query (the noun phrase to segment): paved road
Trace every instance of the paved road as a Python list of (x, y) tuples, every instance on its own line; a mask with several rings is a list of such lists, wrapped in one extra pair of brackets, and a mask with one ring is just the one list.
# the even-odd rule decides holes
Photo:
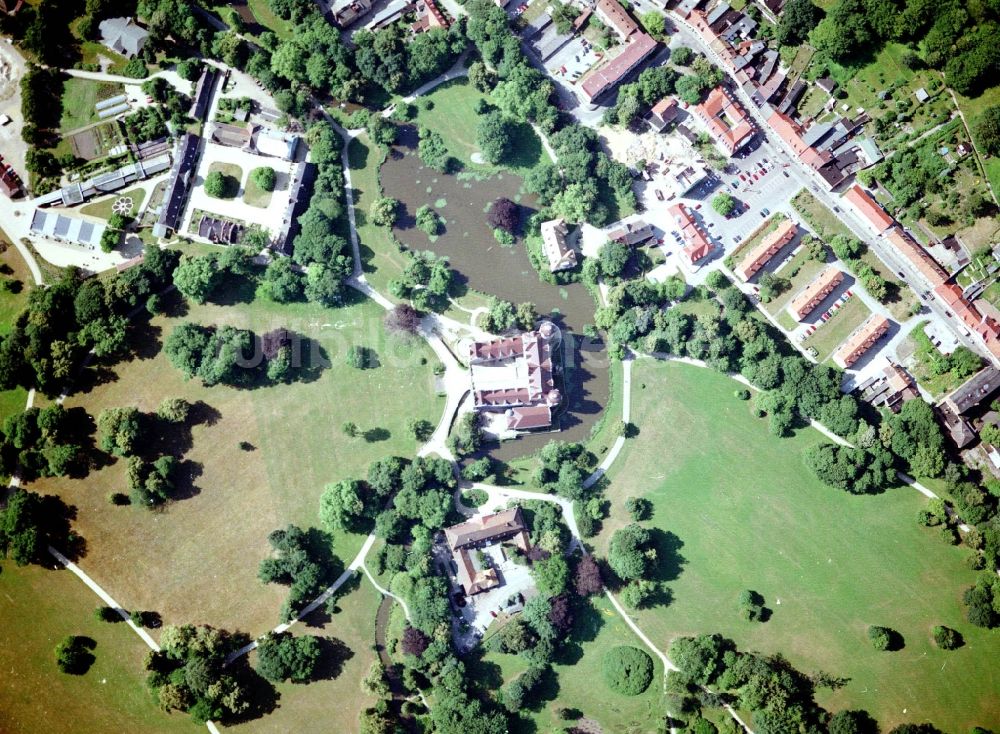
[(727, 67), (712, 48), (706, 44), (686, 20), (672, 12), (667, 15), (680, 30), (688, 44), (705, 55), (730, 76), (731, 86), (747, 111), (755, 120), (760, 130), (767, 133), (763, 144), (783, 163), (788, 163), (791, 170), (809, 182), (809, 187), (815, 197), (834, 212), (841, 222), (863, 242), (867, 242), (878, 257), (896, 274), (902, 273), (904, 282), (918, 294), (923, 305), (940, 316), (956, 334), (960, 342), (991, 360), (996, 361), (980, 344), (965, 334), (965, 329), (959, 326), (953, 315), (933, 298), (926, 296), (927, 290), (920, 276), (912, 265), (898, 256), (893, 248), (872, 233), (852, 211), (842, 207), (840, 199), (827, 190), (825, 182), (812, 168), (803, 163), (790, 147), (772, 128), (740, 85), (733, 80)]

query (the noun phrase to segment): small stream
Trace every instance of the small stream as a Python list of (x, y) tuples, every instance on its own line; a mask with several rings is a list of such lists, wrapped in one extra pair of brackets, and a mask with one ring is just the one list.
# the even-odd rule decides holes
[[(471, 174), (442, 174), (423, 166), (416, 152), (417, 136), (414, 126), (402, 126), (397, 144), (382, 167), (384, 194), (402, 202), (402, 212), (393, 231), (397, 238), (413, 251), (429, 251), (448, 258), (459, 285), (515, 303), (532, 302), (540, 316), (553, 320), (564, 332), (565, 395), (569, 407), (561, 414), (559, 431), (533, 434), (492, 447), (489, 452), (496, 459), (508, 461), (538, 450), (550, 440), (585, 441), (609, 400), (609, 361), (603, 342), (592, 340), (582, 335), (583, 324), (592, 323), (596, 304), (584, 285), (555, 286), (541, 281), (530, 262), (522, 242), (505, 248), (496, 241), (485, 215), (493, 200), (504, 196), (523, 206), (525, 220), (538, 204), (532, 195), (523, 193), (521, 178), (507, 172), (485, 178)], [(445, 231), (433, 241), (415, 226), (415, 210), (427, 203), (445, 219)]]

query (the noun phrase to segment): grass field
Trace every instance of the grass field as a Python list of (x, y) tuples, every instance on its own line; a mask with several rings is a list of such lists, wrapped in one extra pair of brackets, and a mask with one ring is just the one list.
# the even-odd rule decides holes
[[(543, 701), (537, 701), (520, 712), (521, 724), (512, 726), (512, 732), (540, 732), (561, 731), (566, 722), (559, 720), (553, 712), (555, 706), (577, 709), (587, 718), (598, 722), (605, 732), (652, 732), (665, 713), (662, 694), (663, 666), (654, 656), (654, 678), (648, 689), (642, 694), (632, 697), (618, 694), (607, 688), (602, 678), (601, 665), (604, 654), (611, 648), (621, 645), (629, 645), (644, 649), (642, 644), (630, 630), (605, 597), (594, 597), (593, 605), (584, 610), (577, 610), (573, 628), (566, 643), (567, 650), (553, 661), (554, 679), (543, 681)], [(500, 653), (487, 653), (479, 660), (468, 662), (474, 678), (486, 689), (494, 690), (526, 669), (527, 663), (522, 657)]]
[(475, 106), (479, 99), (490, 101), (488, 97), (476, 90), (464, 77), (442, 84), (420, 99), (432, 102), (432, 109), (424, 108), (425, 101), (418, 101), (416, 124), (427, 127), (441, 134), (450, 153), (461, 162), (464, 170), (488, 174), (503, 170), (509, 170), (522, 176), (540, 163), (550, 161), (538, 137), (528, 124), (520, 124), (515, 135), (515, 147), (510, 164), (496, 166), (486, 163), (476, 163), (471, 160), (471, 155), (480, 151), (475, 141), (477, 124), (480, 116), (475, 112)]
[(208, 174), (219, 172), (224, 177), (225, 187), (224, 193), (218, 198), (223, 199), (232, 199), (236, 197), (242, 187), (243, 177), (243, 171), (241, 167), (235, 164), (216, 161), (210, 164)]
[[(375, 700), (361, 689), (360, 682), (367, 674), (376, 657), (373, 649), (375, 616), (381, 597), (367, 580), (362, 578), (358, 587), (339, 601), (341, 611), (331, 616), (321, 612), (315, 613), (293, 628), (295, 635), (313, 635), (331, 640), (321, 662), (321, 678), (306, 684), (282, 683), (276, 686), (280, 698), (275, 711), (259, 719), (228, 729), (238, 734), (283, 734), (288, 731), (306, 734), (320, 734), (356, 731), (358, 727), (358, 715), (363, 708), (373, 705)], [(251, 654), (251, 664), (256, 665), (256, 652)]]
[(123, 92), (125, 88), (120, 84), (112, 84), (71, 77), (66, 79), (63, 90), (62, 103), (62, 114), (60, 125), (62, 131), (70, 131), (98, 120), (95, 110), (95, 104), (102, 100), (107, 99)]
[(248, 0), (248, 4), (254, 16), (261, 25), (266, 27), (271, 30), (277, 35), (279, 39), (284, 40), (294, 35), (294, 27), (290, 22), (279, 17), (272, 12), (267, 0)]
[(867, 306), (857, 296), (849, 298), (826, 322), (821, 324), (803, 343), (806, 348), (813, 347), (817, 352), (817, 359), (821, 362), (828, 358), (833, 352), (871, 313)]
[(262, 189), (256, 182), (251, 172), (246, 181), (242, 198), (245, 203), (251, 206), (266, 209), (270, 204), (273, 192)]
[[(0, 229), (0, 245), (3, 249), (0, 253), (0, 264), (10, 267), (11, 273), (3, 277), (4, 280), (20, 281), (21, 285), (19, 292), (12, 292), (0, 287), (0, 336), (6, 335), (12, 329), (14, 320), (27, 303), (29, 293), (34, 284), (32, 276), (18, 250), (11, 244), (5, 233)], [(0, 392), (0, 425), (8, 417), (24, 410), (28, 392), (21, 388), (14, 389)]]
[[(802, 464), (801, 450), (823, 439), (810, 428), (790, 438), (776, 438), (733, 393), (736, 382), (708, 369), (643, 359), (634, 365), (633, 419), (640, 431), (609, 472), (612, 513), (596, 543), (603, 553), (612, 531), (628, 521), (622, 506), (626, 496), (645, 496), (655, 504), (651, 525), (677, 536), (676, 578), (668, 581), (673, 603), (637, 614), (641, 627), (662, 650), (675, 636), (718, 631), (736, 640), (741, 648), (785, 655), (800, 670), (850, 678), (838, 692), (821, 691), (818, 700), (827, 709), (865, 708), (879, 719), (883, 732), (900, 723), (929, 721), (945, 731), (964, 732), (974, 725), (997, 727), (996, 695), (1000, 674), (995, 664), (1000, 648), (996, 634), (966, 624), (960, 597), (976, 576), (965, 565), (966, 550), (943, 544), (935, 533), (919, 526), (914, 519), (926, 500), (910, 488), (897, 488), (876, 496), (852, 496), (821, 485)], [(761, 593), (774, 616), (765, 624), (744, 622), (737, 613), (737, 595), (748, 587)], [(869, 624), (884, 624), (903, 634), (906, 648), (893, 653), (876, 652), (865, 637)], [(954, 652), (936, 650), (929, 634), (936, 623), (951, 626), (965, 636), (966, 646)]]
[(119, 199), (128, 198), (132, 200), (131, 216), (135, 217), (141, 209), (145, 196), (145, 190), (139, 187), (110, 195), (97, 202), (86, 205), (81, 209), (80, 213), (104, 219), (109, 219), (113, 212), (112, 207)]
[(348, 155), (354, 199), (357, 229), (366, 276), (374, 288), (387, 297), (391, 297), (388, 291), (388, 282), (401, 276), (410, 256), (399, 251), (388, 228), (376, 225), (369, 220), (367, 214), (373, 201), (381, 195), (379, 180), (379, 170), (382, 160), (382, 152), (368, 140), (367, 136), (363, 135), (352, 140), (348, 148)]
[[(147, 732), (157, 734), (199, 731), (183, 714), (167, 715), (159, 710), (145, 685), (144, 657), (149, 650), (125, 623), (109, 624), (96, 621), (92, 612), (101, 602), (82, 582), (66, 570), (54, 571), (37, 567), (18, 568), (11, 562), (4, 562), (0, 578), (0, 635), (6, 644), (0, 646), (0, 667), (5, 673), (0, 679), (0, 730), (10, 734), (48, 734), (55, 732)], [(84, 676), (60, 674), (55, 664), (54, 646), (67, 635), (85, 635), (96, 641), (94, 664)]]
[[(121, 460), (91, 473), (85, 480), (56, 479), (37, 482), (37, 489), (58, 494), (80, 510), (76, 525), (89, 550), (81, 565), (125, 606), (160, 611), (166, 623), (195, 621), (260, 633), (278, 622), (278, 610), (288, 590), (278, 585), (262, 586), (256, 577), (258, 561), (270, 553), (266, 535), (292, 522), (307, 527), (316, 525), (319, 496), (327, 483), (350, 477), (363, 477), (371, 460), (390, 454), (412, 456), (418, 446), (405, 427), (409, 417), (438, 421), (444, 402), (434, 396), (432, 370), (434, 355), (422, 342), (404, 343), (384, 335), (382, 309), (370, 301), (339, 309), (325, 309), (309, 304), (278, 305), (257, 300), (235, 308), (215, 305), (191, 306), (185, 320), (252, 328), (258, 335), (280, 326), (314, 339), (332, 365), (313, 380), (247, 390), (218, 386), (206, 388), (197, 381), (186, 382), (161, 351), (161, 342), (182, 319), (157, 317), (140, 341), (139, 356), (108, 371), (107, 380), (82, 390), (65, 401), (68, 408), (82, 406), (95, 418), (106, 407), (130, 405), (152, 412), (165, 397), (177, 396), (207, 405), (201, 422), (170, 437), (174, 452), (184, 457), (181, 497), (157, 512), (110, 505), (107, 494), (125, 489), (124, 464)], [(374, 349), (381, 366), (363, 371), (345, 365), (346, 350), (353, 343)], [(360, 548), (361, 535), (336, 534), (333, 551), (346, 565)], [(340, 428), (345, 421), (354, 421), (363, 432), (378, 428), (371, 441), (345, 436)], [(240, 450), (240, 441), (250, 442), (253, 451)], [(238, 293), (226, 297), (239, 302)]]
[[(970, 128), (975, 130), (975, 125), (979, 117), (988, 107), (1000, 105), (1000, 85), (988, 89), (976, 98), (969, 98), (956, 94), (959, 106)], [(1000, 157), (984, 157), (983, 164), (988, 178), (995, 193), (1000, 193)]]

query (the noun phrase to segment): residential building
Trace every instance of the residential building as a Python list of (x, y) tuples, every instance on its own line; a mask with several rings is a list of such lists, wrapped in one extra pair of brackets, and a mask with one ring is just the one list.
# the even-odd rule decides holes
[(721, 86), (712, 90), (704, 102), (691, 108), (695, 117), (703, 123), (719, 149), (727, 156), (732, 156), (753, 137), (754, 128), (744, 108)]
[(608, 239), (612, 241), (627, 245), (632, 246), (645, 242), (653, 237), (654, 233), (652, 226), (640, 220), (637, 220), (626, 224), (608, 233)]
[(270, 244), (271, 249), (286, 255), (292, 254), (294, 240), (299, 231), (298, 217), (307, 209), (311, 198), (312, 185), (315, 177), (315, 166), (309, 166), (303, 161), (294, 165), (289, 174), (289, 201), (283, 214), (281, 223)]
[(622, 41), (626, 41), (634, 34), (639, 32), (639, 27), (637, 23), (623, 6), (616, 0), (597, 0), (595, 10), (599, 19), (619, 36)]
[(436, 28), (447, 29), (450, 23), (447, 17), (440, 9), (437, 5), (434, 0), (418, 0), (415, 10), (416, 18), (415, 22), (411, 24), (410, 28), (413, 33), (421, 33)]
[(149, 34), (146, 30), (136, 24), (132, 18), (119, 17), (105, 20), (99, 24), (99, 30), (101, 37), (101, 43), (113, 51), (128, 58), (133, 58), (141, 52), (147, 43)]
[(679, 202), (669, 206), (668, 212), (673, 219), (676, 227), (680, 232), (685, 244), (681, 250), (690, 265), (694, 265), (708, 256), (713, 248), (712, 243), (699, 227), (688, 209), (683, 203)]
[[(897, 253), (917, 271), (923, 279), (927, 288), (936, 290), (944, 284), (948, 277), (947, 273), (930, 254), (930, 253), (899, 227), (893, 227), (883, 234), (885, 241), (891, 245)], [(948, 301), (948, 296), (940, 293), (944, 299)]]
[(957, 415), (963, 415), (973, 410), (985, 402), (1000, 389), (1000, 370), (992, 366), (987, 366), (971, 377), (945, 397), (942, 402)]
[(30, 233), (57, 241), (92, 248), (97, 248), (106, 229), (105, 223), (96, 223), (79, 218), (40, 209), (35, 209), (30, 226)]
[(847, 340), (838, 347), (833, 354), (833, 360), (839, 367), (846, 369), (856, 364), (873, 345), (887, 333), (890, 323), (888, 319), (879, 314), (872, 314), (849, 336)]
[(19, 179), (12, 169), (6, 168), (0, 172), (0, 190), (9, 198), (16, 198), (21, 192), (21, 184)]
[(605, 65), (589, 73), (581, 84), (581, 91), (588, 102), (592, 102), (606, 92), (614, 88), (639, 67), (642, 62), (656, 49), (657, 43), (652, 37), (642, 31), (632, 35), (627, 42), (623, 51)]
[(576, 252), (566, 241), (569, 231), (564, 219), (559, 218), (543, 222), (540, 227), (541, 231), (543, 252), (548, 262), (550, 273), (574, 268), (577, 264)]
[(893, 412), (898, 413), (903, 404), (908, 401), (920, 397), (915, 380), (902, 366), (890, 361), (880, 375), (870, 378), (858, 386), (863, 400), (878, 408), (887, 408)]
[(536, 330), (515, 335), (474, 342), (469, 347), (469, 373), (473, 405), (478, 411), (494, 414), (501, 413), (506, 417), (506, 430), (512, 430), (528, 418), (538, 427), (551, 424), (551, 412), (548, 423), (539, 423), (542, 411), (527, 413), (516, 409), (544, 406), (552, 409), (562, 401), (560, 391), (555, 387), (553, 358), (554, 350), (561, 341), (561, 332), (552, 322), (543, 321)]
[(690, 165), (680, 162), (669, 164), (662, 173), (662, 177), (668, 187), (671, 199), (685, 195), (692, 189), (708, 178), (708, 171), (704, 166)]
[(792, 299), (787, 308), (790, 314), (798, 321), (802, 321), (826, 299), (844, 281), (844, 273), (834, 265), (829, 265), (819, 273)]
[(217, 75), (217, 71), (215, 67), (206, 64), (203, 68), (200, 76), (196, 84), (191, 108), (189, 113), (191, 117), (197, 120), (204, 121), (209, 110), (209, 106)]
[(531, 547), (527, 526), (520, 508), (514, 507), (497, 513), (476, 516), (464, 522), (444, 529), (445, 538), (457, 568), (457, 579), (466, 595), (470, 596), (500, 586), (500, 581), (495, 569), (482, 564), (477, 550), (509, 540), (522, 552), (527, 553)]
[(669, 96), (663, 98), (651, 108), (648, 120), (651, 127), (657, 132), (661, 132), (677, 117), (678, 111), (677, 100)]
[(759, 243), (746, 254), (739, 265), (735, 269), (736, 274), (745, 281), (749, 281), (772, 258), (784, 247), (793, 240), (797, 233), (797, 225), (789, 219), (784, 219), (771, 231), (764, 236)]
[(872, 196), (859, 185), (855, 184), (845, 192), (844, 199), (848, 201), (876, 234), (882, 234), (895, 224), (895, 220), (882, 208)]

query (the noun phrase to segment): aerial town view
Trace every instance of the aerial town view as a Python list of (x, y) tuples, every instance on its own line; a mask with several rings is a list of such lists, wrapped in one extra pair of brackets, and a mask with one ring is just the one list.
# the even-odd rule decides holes
[(1000, 0), (0, 0), (0, 734), (938, 734), (1000, 734)]

